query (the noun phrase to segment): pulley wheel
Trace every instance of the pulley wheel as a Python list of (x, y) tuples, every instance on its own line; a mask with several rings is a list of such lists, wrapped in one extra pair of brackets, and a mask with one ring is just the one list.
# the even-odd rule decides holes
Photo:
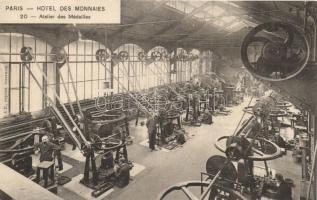
[(168, 52), (162, 52), (162, 58), (166, 60), (172, 59), (171, 58), (170, 54), (166, 53)]
[(20, 57), (22, 61), (27, 62), (31, 61), (33, 59), (32, 52), (32, 48), (30, 47), (22, 47), (20, 51)]
[(244, 65), (248, 71), (258, 78), (269, 81), (283, 81), (297, 76), (305, 67), (309, 59), (310, 53), (310, 49), (308, 41), (305, 35), (301, 30), (301, 29), (291, 24), (277, 21), (270, 22), (261, 24), (252, 29), (245, 37), (241, 46), (241, 58)]
[(161, 53), (158, 51), (154, 51), (152, 52), (151, 53), (151, 59), (155, 61), (158, 61), (162, 59), (162, 53)]
[(120, 61), (125, 61), (129, 59), (129, 53), (126, 51), (121, 51), (120, 53), (119, 51), (118, 57)]
[(63, 49), (65, 48), (57, 47), (53, 47), (51, 51), (51, 58), (53, 62), (59, 63), (63, 63), (65, 62), (67, 58), (67, 54), (65, 50)]
[(107, 49), (98, 49), (96, 52), (96, 60), (100, 62), (104, 62), (110, 57), (106, 50)]
[(218, 171), (222, 169), (222, 171), (220, 175), (220, 177), (233, 181), (235, 181), (237, 178), (237, 172), (232, 162), (227, 162), (227, 158), (223, 156), (218, 155), (214, 155), (209, 158), (206, 163), (206, 172), (210, 174), (215, 175), (219, 172)]
[(139, 51), (138, 56), (139, 61), (145, 61), (146, 59), (146, 54), (144, 52), (140, 52)]

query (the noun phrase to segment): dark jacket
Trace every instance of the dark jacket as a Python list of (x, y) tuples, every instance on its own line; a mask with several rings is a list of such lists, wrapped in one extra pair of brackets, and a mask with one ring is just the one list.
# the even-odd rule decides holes
[(148, 119), (146, 123), (146, 125), (148, 129), (148, 133), (156, 133), (156, 124), (158, 123), (156, 119), (157, 118), (152, 118), (152, 117)]
[(286, 148), (287, 147), (287, 143), (285, 142), (284, 138), (279, 135), (278, 135), (274, 137), (275, 142), (278, 146), (282, 148)]
[(284, 181), (279, 185), (278, 190), (277, 199), (280, 200), (292, 200), (292, 191), (291, 186)]
[(56, 150), (60, 150), (60, 147), (50, 142), (45, 142), (47, 143), (42, 142), (40, 143), (38, 143), (33, 146), (37, 149), (40, 149), (40, 162), (47, 161), (53, 161), (53, 151)]

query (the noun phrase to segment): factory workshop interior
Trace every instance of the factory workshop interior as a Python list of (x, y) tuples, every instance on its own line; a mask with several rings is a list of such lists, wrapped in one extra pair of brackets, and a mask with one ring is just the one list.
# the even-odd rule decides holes
[(119, 200), (204, 200), (243, 200), (248, 199), (317, 200), (317, 169), (316, 164), (317, 124), (317, 69), (316, 56), (317, 34), (317, 3), (306, 1), (235, 1), (121, 0), (121, 24), (0, 24), (0, 199), (7, 200), (51, 200), (55, 199), (78, 200), (90, 199)]

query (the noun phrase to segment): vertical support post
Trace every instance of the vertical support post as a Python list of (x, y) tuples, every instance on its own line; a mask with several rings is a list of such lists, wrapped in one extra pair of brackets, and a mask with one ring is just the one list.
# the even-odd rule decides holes
[[(56, 87), (56, 93), (59, 97), (60, 95), (60, 76), (58, 72), (59, 70), (65, 63), (54, 63), (55, 69), (56, 81), (55, 79)], [(57, 100), (57, 97), (54, 97), (54, 103), (55, 101), (57, 106), (58, 105), (61, 103)]]
[[(110, 74), (110, 79), (111, 89), (114, 89), (114, 70), (115, 64), (113, 60), (111, 59)], [(107, 71), (106, 66), (105, 64), (105, 71)]]
[[(46, 80), (43, 78), (43, 92), (42, 97), (43, 101), (42, 104), (42, 108), (45, 108), (46, 106), (47, 101), (45, 93), (46, 95), (47, 93), (47, 84), (48, 84)], [(43, 71), (47, 77), (47, 63), (43, 63)]]
[(202, 74), (206, 74), (209, 73), (210, 61), (209, 63), (210, 59), (209, 50), (206, 51), (205, 61), (205, 65), (203, 65)]
[(216, 93), (216, 88), (213, 88), (213, 111), (215, 111), (215, 107), (216, 101), (215, 103)]
[(24, 111), (26, 106), (25, 103), (25, 97), (26, 99), (25, 92), (26, 86), (25, 81), (26, 71), (24, 67), (22, 65), (22, 111)]
[(90, 160), (90, 152), (88, 156), (87, 154), (86, 157), (84, 171), (83, 183), (85, 184), (89, 183), (89, 176)]
[(270, 174), (268, 166), (267, 161), (264, 161), (265, 167), (266, 173), (267, 171), (267, 176), (270, 176)]
[[(314, 139), (314, 144), (311, 148), (312, 150), (311, 152), (313, 153), (315, 148), (317, 148), (317, 128), (316, 123), (317, 125), (317, 119), (315, 115), (312, 115), (312, 123), (313, 121), (312, 127)], [(314, 173), (314, 179), (313, 184), (312, 195), (311, 199), (316, 199), (317, 197), (316, 190), (317, 192), (317, 168), (315, 165), (314, 171), (311, 172)], [(315, 160), (316, 160), (316, 158), (315, 156), (314, 158), (312, 154), (312, 162)]]
[(189, 81), (192, 76), (193, 76), (192, 71), (192, 65), (193, 61), (190, 61), (189, 64), (189, 75), (188, 79)]
[(307, 163), (306, 157), (307, 159), (307, 150), (304, 148), (301, 149), (302, 153), (302, 160), (301, 158), (302, 164), (302, 180), (307, 181), (308, 178), (309, 180), (308, 170), (307, 172), (308, 168)]
[(98, 174), (96, 166), (95, 158), (94, 153), (95, 152), (91, 151), (90, 156), (91, 163), (93, 175), (93, 184), (96, 186), (98, 183)]
[(22, 64), (20, 64), (19, 69), (19, 84), (18, 88), (19, 94), (19, 112), (24, 111), (22, 110), (23, 104), (23, 94), (22, 90), (23, 92), (22, 81), (23, 81), (22, 78), (22, 66), (23, 68)]
[(11, 114), (11, 97), (12, 99), (11, 94), (11, 73), (12, 75), (11, 71), (12, 73), (11, 66), (12, 68), (11, 57), (12, 46), (12, 42), (11, 31), (10, 33), (9, 49), (10, 56), (9, 54), (9, 61), (8, 68), (9, 66), (8, 75), (8, 105), (7, 114)]
[(202, 56), (199, 57), (199, 65), (198, 63), (199, 70), (199, 75), (203, 74), (202, 70), (203, 66), (203, 59), (205, 59), (205, 52), (201, 52)]
[(210, 62), (211, 68), (211, 72), (214, 72), (213, 59), (214, 55), (212, 51), (210, 51)]
[(170, 59), (170, 66), (169, 81), (170, 85), (172, 82), (172, 69), (176, 69), (176, 58), (175, 60), (176, 56), (176, 52), (177, 54), (176, 49), (173, 49), (172, 52), (174, 52), (174, 58), (172, 59)]
[(305, 185), (301, 187), (303, 188), (307, 191), (304, 191), (303, 197), (301, 194), (301, 200), (311, 200), (316, 199), (317, 183), (317, 170), (315, 165), (316, 165), (315, 149), (317, 145), (317, 137), (316, 139), (317, 133), (317, 126), (316, 128), (317, 119), (315, 115), (311, 114), (310, 113), (309, 122), (309, 128), (312, 132), (313, 136), (313, 141), (311, 141), (311, 151), (312, 169), (311, 174), (309, 179), (310, 179), (308, 183), (304, 181)]

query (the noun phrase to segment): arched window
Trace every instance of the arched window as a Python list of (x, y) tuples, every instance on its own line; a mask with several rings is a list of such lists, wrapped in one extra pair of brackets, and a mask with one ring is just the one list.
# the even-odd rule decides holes
[(213, 72), (214, 72), (215, 69), (214, 68), (213, 63), (214, 55), (212, 51), (208, 50), (201, 52), (201, 66), (202, 66), (200, 70), (200, 73), (203, 74), (209, 74)]
[(187, 71), (188, 67), (189, 68), (188, 64), (189, 64), (186, 58), (188, 54), (186, 50), (182, 48), (177, 48), (176, 53), (176, 82), (182, 82), (186, 81)]
[[(38, 66), (33, 60), (27, 64), (30, 68), (31, 71), (35, 76), (44, 90), (49, 96), (53, 96), (51, 92), (55, 90), (55, 70), (53, 65), (49, 60), (48, 54), (52, 47), (45, 42), (38, 39), (33, 36), (17, 33), (0, 33), (0, 44), (1, 42), (0, 61), (0, 116), (22, 112), (27, 112), (38, 111), (44, 108), (48, 102), (44, 100), (44, 95), (27, 69), (22, 63), (20, 56), (21, 47), (31, 47)], [(48, 76), (48, 82), (45, 81), (42, 75), (42, 70)]]
[(186, 80), (190, 80), (191, 77), (197, 74), (199, 74), (199, 62), (200, 58), (201, 54), (200, 56), (200, 51), (196, 49), (192, 49), (189, 53), (189, 68), (188, 68)]
[[(66, 92), (68, 92), (71, 101), (75, 101), (76, 99), (72, 83), (73, 84), (77, 92), (78, 98), (79, 100), (95, 98), (99, 95), (103, 95), (103, 91), (105, 82), (111, 82), (111, 61), (110, 57), (111, 53), (110, 50), (106, 49), (104, 45), (98, 42), (90, 40), (80, 40), (71, 43), (64, 47), (66, 52), (69, 57), (69, 61), (68, 64), (66, 63), (60, 68), (61, 76), (59, 80), (60, 84), (60, 94), (61, 98), (64, 103), (68, 101)], [(96, 52), (100, 49), (105, 49), (109, 57), (103, 64), (96, 59)], [(62, 78), (64, 80), (65, 88), (63, 85)], [(71, 69), (69, 74), (68, 67)]]
[(148, 87), (152, 87), (160, 85), (168, 84), (169, 82), (170, 61), (169, 55), (167, 50), (163, 47), (159, 46), (152, 48), (148, 53), (149, 62), (146, 68), (147, 72), (147, 80), (145, 80), (145, 83), (147, 83)]
[[(114, 52), (119, 58), (115, 59), (114, 74), (115, 79), (114, 80), (114, 90), (120, 92), (143, 90), (146, 86), (143, 83), (145, 62), (139, 58), (140, 53), (144, 53), (143, 49), (137, 45), (133, 44), (124, 44), (117, 48)], [(119, 56), (124, 54), (129, 55), (124, 58)], [(118, 80), (120, 83), (119, 85)]]

